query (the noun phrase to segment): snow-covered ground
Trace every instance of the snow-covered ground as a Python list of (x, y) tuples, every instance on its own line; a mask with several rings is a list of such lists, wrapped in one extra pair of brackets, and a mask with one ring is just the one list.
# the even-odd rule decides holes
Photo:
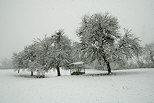
[[(31, 78), (29, 77), (30, 73), (24, 72), (20, 72), (22, 73), (18, 74), (12, 70), (0, 70), (0, 103), (154, 103), (154, 69), (135, 69), (131, 70), (121, 70), (113, 71), (114, 74), (109, 76), (107, 75), (97, 75), (103, 71), (93, 70), (87, 70), (87, 74), (85, 75), (75, 76), (71, 76), (69, 75), (69, 71), (62, 71), (63, 76), (59, 77), (55, 76), (56, 74), (57, 73), (52, 71), (47, 74), (46, 78)], [(90, 73), (94, 73), (94, 75), (92, 74)]]

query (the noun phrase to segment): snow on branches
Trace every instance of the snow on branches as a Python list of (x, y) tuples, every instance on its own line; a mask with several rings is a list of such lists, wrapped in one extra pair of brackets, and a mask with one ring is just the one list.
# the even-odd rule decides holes
[(37, 72), (36, 71), (40, 73), (41, 72), (46, 72), (51, 69), (56, 68), (57, 70), (57, 75), (60, 76), (60, 67), (67, 69), (68, 65), (72, 62), (71, 55), (71, 43), (69, 39), (65, 36), (62, 34), (64, 34), (63, 30), (60, 30), (53, 35), (49, 37), (47, 37), (45, 36), (43, 40), (39, 39), (35, 40), (33, 44), (30, 45), (25, 47), (24, 50), (18, 53), (15, 53), (13, 56), (13, 63), (15, 67), (15, 68), (20, 69), (26, 69), (29, 71), (31, 71), (31, 76), (33, 76), (33, 72)]
[(103, 64), (105, 63), (107, 67), (108, 73), (109, 75), (111, 72), (110, 63), (114, 61), (118, 61), (119, 60), (124, 61), (125, 57), (127, 58), (129, 57), (130, 58), (134, 55), (138, 55), (140, 51), (141, 47), (139, 43), (139, 41), (137, 37), (136, 39), (132, 33), (131, 35), (131, 31), (125, 29), (125, 33), (123, 37), (119, 31), (120, 27), (118, 21), (116, 17), (114, 17), (108, 13), (103, 14), (105, 15), (100, 14), (86, 15), (85, 15), (82, 20), (81, 25), (79, 28), (77, 32), (77, 35), (80, 37), (82, 46), (82, 52), (81, 50), (82, 55), (82, 59), (88, 63), (91, 63), (96, 60), (101, 64)]

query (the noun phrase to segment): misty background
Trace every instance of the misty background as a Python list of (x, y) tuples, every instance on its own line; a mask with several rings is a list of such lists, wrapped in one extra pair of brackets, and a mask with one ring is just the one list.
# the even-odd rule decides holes
[(11, 57), (12, 53), (21, 51), (25, 46), (31, 44), (34, 38), (42, 38), (46, 35), (50, 35), (59, 29), (64, 29), (65, 34), (74, 41), (78, 41), (79, 40), (76, 34), (76, 30), (79, 26), (82, 18), (85, 14), (102, 13), (107, 11), (118, 18), (120, 24), (122, 28), (126, 28), (131, 29), (134, 34), (142, 40), (141, 42), (143, 46), (144, 45), (150, 43), (154, 41), (154, 26), (153, 22), (154, 14), (154, 0), (96, 0), (41, 0), (0, 0), (0, 61)]

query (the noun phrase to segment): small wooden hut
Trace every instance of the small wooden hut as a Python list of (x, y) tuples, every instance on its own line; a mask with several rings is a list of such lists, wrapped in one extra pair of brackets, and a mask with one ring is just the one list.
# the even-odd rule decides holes
[(70, 70), (71, 75), (80, 75), (85, 74), (85, 69), (84, 62), (73, 62), (75, 63), (71, 63), (70, 66), (71, 67)]

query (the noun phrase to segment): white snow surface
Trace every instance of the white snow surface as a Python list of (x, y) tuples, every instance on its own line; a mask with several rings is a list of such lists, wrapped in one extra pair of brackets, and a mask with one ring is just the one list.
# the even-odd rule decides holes
[(99, 73), (104, 73), (103, 71), (95, 70), (86, 70), (86, 75), (72, 76), (69, 73), (69, 71), (62, 71), (62, 76), (58, 77), (56, 76), (56, 72), (52, 71), (46, 74), (46, 78), (31, 78), (29, 72), (21, 72), (19, 75), (18, 73), (13, 71), (14, 70), (0, 70), (0, 103), (154, 103), (154, 68), (150, 69), (146, 68), (147, 69), (139, 69), (123, 70), (119, 70), (113, 71), (113, 75), (102, 75)]

